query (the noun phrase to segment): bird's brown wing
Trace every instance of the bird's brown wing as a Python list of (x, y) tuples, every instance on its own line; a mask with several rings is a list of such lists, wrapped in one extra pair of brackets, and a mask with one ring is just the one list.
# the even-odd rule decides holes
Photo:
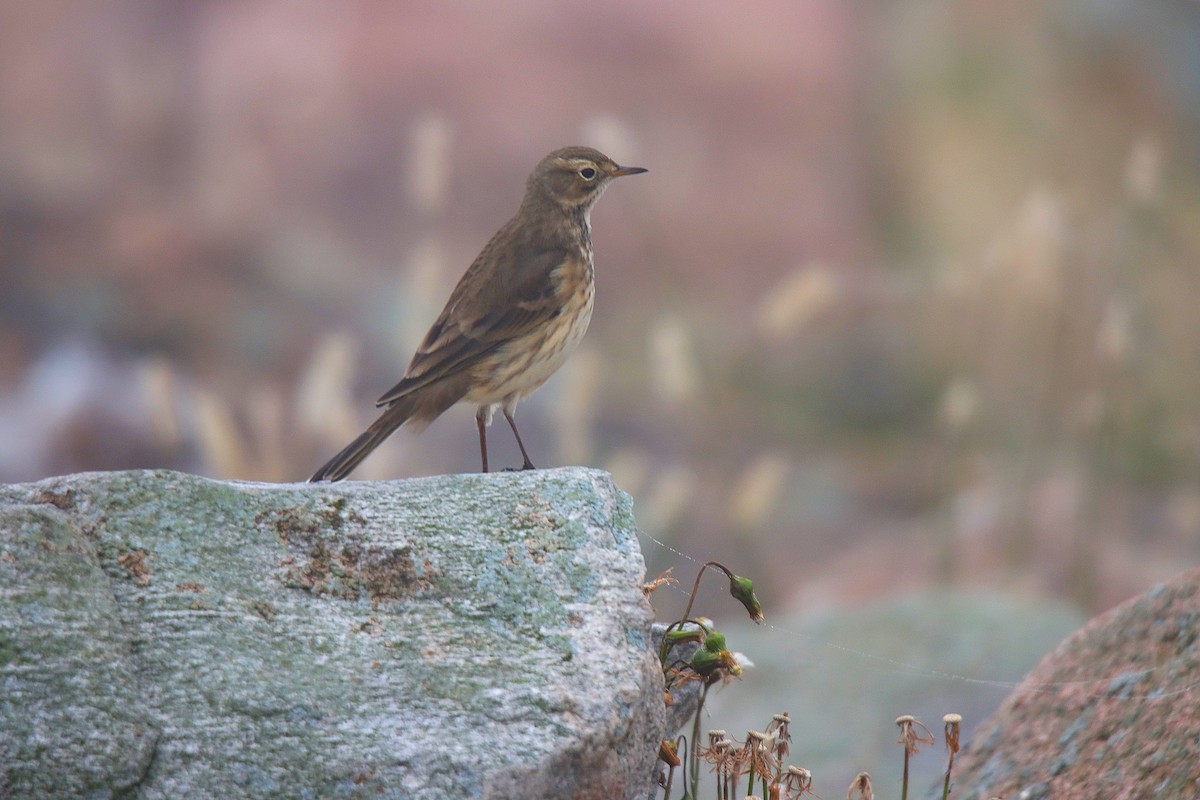
[(491, 255), (487, 247), (459, 282), (442, 312), (429, 331), (412, 359), (403, 379), (377, 401), (377, 406), (385, 406), (418, 389), (443, 379), (460, 375), (500, 347), (533, 331), (559, 314), (563, 301), (555, 271), (572, 259), (581, 257), (565, 249), (550, 249), (521, 253), (513, 257), (514, 262), (486, 272), (478, 267)]

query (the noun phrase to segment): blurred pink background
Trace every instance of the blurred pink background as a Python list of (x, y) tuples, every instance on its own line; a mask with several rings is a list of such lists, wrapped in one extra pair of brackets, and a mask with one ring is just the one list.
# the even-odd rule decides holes
[[(753, 579), (770, 607), (843, 608), (933, 587), (969, 587), (1057, 601), (1093, 614), (1198, 561), (1200, 542), (1200, 13), (1193, 2), (754, 3), (602, 3), (14, 2), (0, 4), (0, 480), (21, 482), (73, 471), (160, 467), (247, 480), (299, 481), (364, 427), (470, 259), (516, 208), (527, 171), (553, 147), (587, 143), (650, 173), (612, 186), (593, 216), (599, 293), (591, 331), (574, 359), (517, 414), (538, 466), (579, 464), (612, 470), (647, 534), (698, 559), (719, 558)], [(472, 409), (460, 407), (419, 436), (401, 431), (358, 471), (357, 478), (395, 478), (478, 469)], [(695, 566), (648, 542), (651, 574), (671, 566), (689, 583)], [(520, 463), (503, 425), (491, 437), (495, 463)], [(709, 614), (728, 614), (716, 591)]]

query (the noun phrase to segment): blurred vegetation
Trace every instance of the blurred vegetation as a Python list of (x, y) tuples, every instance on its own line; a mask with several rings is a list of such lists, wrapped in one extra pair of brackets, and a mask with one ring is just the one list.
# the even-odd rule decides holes
[[(594, 216), (600, 297), (585, 348), (519, 414), (536, 463), (607, 467), (636, 498), (639, 523), (664, 542), (756, 575), (763, 594), (813, 604), (849, 603), (939, 581), (1067, 597), (1088, 609), (1104, 608), (1200, 557), (1200, 152), (1199, 12), (1188, 2), (843, 4), (769, 2), (752, 15), (733, 8), (618, 2), (599, 7), (408, 4), (164, 4), (112, 0), (0, 5), (0, 480), (21, 481), (73, 470), (163, 467), (255, 480), (299, 480), (370, 421), (373, 399), (393, 383), (460, 272), (515, 207), (526, 171), (553, 146), (588, 142), (652, 173), (604, 200)], [(475, 468), (470, 410), (457, 410), (417, 438), (401, 433), (362, 467), (359, 478), (396, 477)], [(666, 549), (650, 553), (652, 575), (676, 561)]]

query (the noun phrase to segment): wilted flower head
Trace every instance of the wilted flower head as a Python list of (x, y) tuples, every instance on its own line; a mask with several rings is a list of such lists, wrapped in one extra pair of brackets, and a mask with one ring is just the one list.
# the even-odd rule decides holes
[(790, 724), (790, 717), (787, 711), (773, 715), (772, 721), (767, 728), (767, 732), (775, 735), (776, 739), (775, 748), (775, 756), (781, 760), (790, 753), (790, 744), (791, 740), (789, 728)]
[(773, 735), (748, 729), (746, 740), (743, 746), (743, 751), (748, 762), (756, 774), (765, 775), (772, 773), (778, 763), (773, 755), (774, 741)]
[(943, 719), (945, 727), (944, 730), (946, 749), (952, 753), (957, 753), (959, 749), (960, 728), (962, 719), (961, 715), (954, 713), (944, 715)]
[(847, 792), (847, 800), (874, 800), (873, 790), (870, 775), (866, 772), (860, 772), (851, 784)]
[(811, 792), (812, 776), (810, 770), (794, 766), (789, 766), (783, 776), (782, 783), (786, 799), (791, 800), (798, 798), (806, 792)]
[(902, 715), (896, 719), (896, 723), (900, 729), (900, 735), (896, 742), (903, 744), (907, 755), (916, 755), (921, 744), (932, 745), (936, 741), (935, 737), (929, 729), (910, 715)]

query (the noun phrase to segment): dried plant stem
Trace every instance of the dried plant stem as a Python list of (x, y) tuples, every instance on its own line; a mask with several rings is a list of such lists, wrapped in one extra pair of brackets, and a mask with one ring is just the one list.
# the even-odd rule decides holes
[(942, 800), (948, 800), (951, 782), (951, 776), (955, 757), (959, 749), (960, 736), (962, 719), (961, 715), (956, 713), (950, 713), (943, 716), (946, 749), (950, 753), (943, 788)]
[(951, 750), (949, 757), (948, 764), (945, 776), (943, 789), (942, 800), (948, 800), (950, 791), (951, 775), (955, 757), (955, 751)]

